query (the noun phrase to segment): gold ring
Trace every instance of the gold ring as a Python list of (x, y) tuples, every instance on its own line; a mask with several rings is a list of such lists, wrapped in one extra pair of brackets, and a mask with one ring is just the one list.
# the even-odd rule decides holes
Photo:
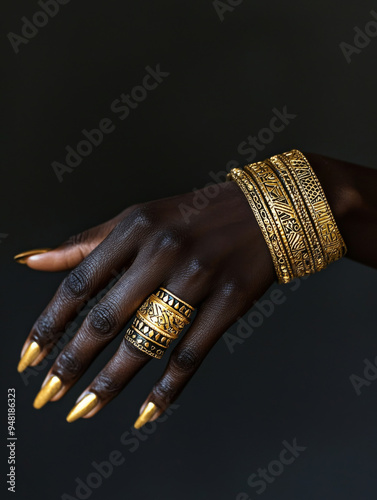
[(125, 338), (140, 350), (153, 357), (161, 359), (163, 355), (173, 340), (177, 338), (186, 325), (190, 323), (191, 314), (195, 310), (192, 306), (180, 299), (165, 288), (160, 288), (158, 291), (150, 295), (140, 307), (136, 313), (133, 323), (126, 331)]

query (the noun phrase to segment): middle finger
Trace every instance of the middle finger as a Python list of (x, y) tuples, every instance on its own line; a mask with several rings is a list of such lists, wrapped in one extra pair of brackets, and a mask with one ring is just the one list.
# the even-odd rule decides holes
[(137, 308), (141, 303), (160, 283), (164, 270), (162, 266), (154, 266), (154, 273), (143, 273), (146, 264), (144, 255), (140, 254), (130, 268), (96, 306), (95, 305), (85, 319), (80, 329), (59, 355), (46, 377), (41, 389), (34, 402), (34, 407), (38, 409), (49, 401), (54, 401), (61, 398), (77, 381), (95, 358), (115, 337), (130, 319)]

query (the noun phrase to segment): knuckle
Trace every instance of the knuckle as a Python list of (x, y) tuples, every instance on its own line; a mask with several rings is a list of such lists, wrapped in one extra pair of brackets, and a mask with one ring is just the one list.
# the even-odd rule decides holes
[(43, 341), (38, 343), (48, 344), (54, 342), (57, 333), (56, 330), (56, 321), (54, 316), (48, 313), (46, 313), (40, 316), (34, 326), (34, 333), (33, 338), (37, 341)]
[(64, 350), (60, 355), (56, 361), (56, 367), (55, 371), (59, 374), (59, 373), (63, 374), (65, 379), (75, 379), (82, 371), (83, 366), (79, 359), (72, 353), (68, 350)]
[(140, 204), (135, 206), (131, 213), (131, 218), (134, 225), (142, 229), (148, 229), (152, 226), (154, 219), (154, 215), (150, 205), (146, 204)]
[(153, 389), (153, 393), (157, 400), (166, 402), (168, 404), (174, 399), (176, 392), (176, 387), (173, 380), (169, 376), (165, 376), (157, 382)]
[(184, 245), (185, 237), (182, 230), (176, 226), (167, 226), (169, 227), (162, 228), (158, 231), (153, 244), (154, 250), (162, 252), (170, 251), (171, 252), (175, 252), (181, 249)]
[(88, 326), (91, 331), (102, 336), (113, 332), (116, 328), (118, 324), (119, 319), (119, 314), (117, 308), (115, 304), (109, 303), (102, 303), (93, 307), (87, 317)]
[(221, 286), (221, 293), (224, 299), (228, 299), (233, 300), (238, 297), (242, 296), (250, 289), (250, 285), (245, 278), (242, 277), (237, 279), (232, 278), (225, 281)]
[(84, 268), (80, 266), (72, 271), (64, 280), (62, 286), (64, 293), (71, 297), (78, 298), (87, 295), (90, 289), (90, 280), (87, 273)]
[(196, 281), (196, 280), (205, 276), (210, 272), (210, 264), (203, 259), (204, 258), (196, 257), (192, 257), (188, 262), (186, 265), (186, 269), (192, 279)]
[(198, 352), (190, 347), (186, 347), (182, 349), (177, 349), (173, 351), (170, 361), (172, 368), (176, 371), (189, 373), (196, 370), (200, 363), (200, 357)]
[(123, 388), (123, 384), (120, 381), (106, 373), (100, 373), (96, 379), (95, 384), (95, 391), (102, 395), (109, 395), (117, 393)]
[(239, 277), (237, 278), (230, 278), (221, 283), (217, 291), (219, 308), (220, 306), (225, 311), (240, 311), (247, 307), (249, 303), (251, 291), (250, 281), (245, 277)]

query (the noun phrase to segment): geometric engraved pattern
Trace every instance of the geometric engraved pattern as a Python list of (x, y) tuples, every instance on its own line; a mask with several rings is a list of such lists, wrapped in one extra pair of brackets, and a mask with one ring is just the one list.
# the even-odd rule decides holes
[(245, 166), (244, 170), (251, 175), (262, 192), (277, 226), (281, 234), (281, 237), (285, 244), (293, 272), (295, 277), (301, 277), (314, 273), (314, 264), (312, 252), (303, 227), (294, 204), (290, 198), (288, 191), (284, 187), (279, 177), (272, 166), (268, 161), (264, 161)]
[(306, 205), (307, 209), (310, 214), (317, 232), (318, 238), (321, 244), (325, 261), (324, 267), (330, 263), (344, 256), (347, 250), (345, 243), (341, 235), (334, 218), (324, 192), (319, 181), (305, 156), (299, 150), (293, 150), (279, 156), (289, 168), (294, 178)]
[(298, 187), (288, 167), (284, 162), (284, 156), (277, 155), (272, 157), (267, 161), (272, 167), (280, 179), (295, 206), (298, 215), (305, 233), (312, 255), (312, 272), (318, 272), (326, 267), (326, 263), (321, 244), (320, 242), (313, 222), (303, 200)]
[(136, 330), (131, 327), (126, 330), (125, 339), (131, 343), (140, 350), (144, 352), (150, 356), (159, 359), (161, 359), (166, 349), (167, 348), (161, 349), (156, 344), (152, 343), (147, 340), (142, 336)]
[(176, 338), (184, 327), (189, 322), (186, 318), (180, 315), (175, 311), (168, 309), (164, 303), (161, 303), (152, 295), (144, 302), (137, 312), (137, 316), (142, 320), (143, 320), (152, 327), (171, 338)]
[(322, 188), (306, 157), (297, 149), (280, 155), (274, 156), (264, 161), (245, 166), (244, 170), (234, 167), (227, 176), (227, 180), (234, 180), (243, 192), (254, 214), (270, 252), (279, 283), (287, 283), (294, 278), (315, 273), (323, 269), (330, 263), (342, 257), (347, 251), (345, 243), (340, 233)]
[(189, 319), (194, 309), (193, 307), (179, 299), (165, 289), (161, 288), (149, 297), (138, 310), (131, 326), (126, 332), (125, 338), (139, 349), (151, 356), (160, 359), (173, 340), (177, 338), (179, 334), (190, 321)]
[[(228, 180), (234, 180), (242, 190), (254, 214), (270, 252), (273, 262), (275, 270), (279, 283), (287, 283), (295, 277), (286, 250), (286, 248), (278, 230), (275, 222), (269, 210), (269, 208), (253, 179), (242, 170), (238, 168), (234, 168), (227, 176)], [(280, 194), (275, 193), (277, 197)]]

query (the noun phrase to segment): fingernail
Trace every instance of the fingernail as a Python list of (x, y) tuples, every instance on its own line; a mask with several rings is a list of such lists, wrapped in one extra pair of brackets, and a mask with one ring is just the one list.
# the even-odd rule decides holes
[(34, 408), (39, 409), (43, 407), (46, 403), (50, 401), (53, 396), (55, 396), (62, 386), (62, 382), (58, 376), (52, 376), (45, 384), (41, 389), (37, 395), (35, 399), (33, 404)]
[(41, 248), (35, 249), (20, 253), (14, 256), (14, 260), (19, 263), (21, 264), (25, 264), (27, 259), (27, 258), (32, 256), (37, 255), (48, 252), (49, 251), (53, 249), (49, 248), (45, 247), (47, 248)]
[(150, 420), (156, 412), (157, 411), (157, 407), (154, 403), (150, 402), (149, 402), (144, 409), (134, 424), (134, 429), (138, 429), (145, 425), (146, 423), (150, 421)]
[(66, 420), (70, 423), (84, 416), (92, 410), (96, 406), (98, 401), (98, 397), (93, 393), (89, 393), (73, 407), (66, 418)]
[(34, 341), (30, 343), (24, 354), (20, 360), (17, 367), (18, 372), (23, 372), (39, 355), (41, 351), (41, 349), (37, 342)]

